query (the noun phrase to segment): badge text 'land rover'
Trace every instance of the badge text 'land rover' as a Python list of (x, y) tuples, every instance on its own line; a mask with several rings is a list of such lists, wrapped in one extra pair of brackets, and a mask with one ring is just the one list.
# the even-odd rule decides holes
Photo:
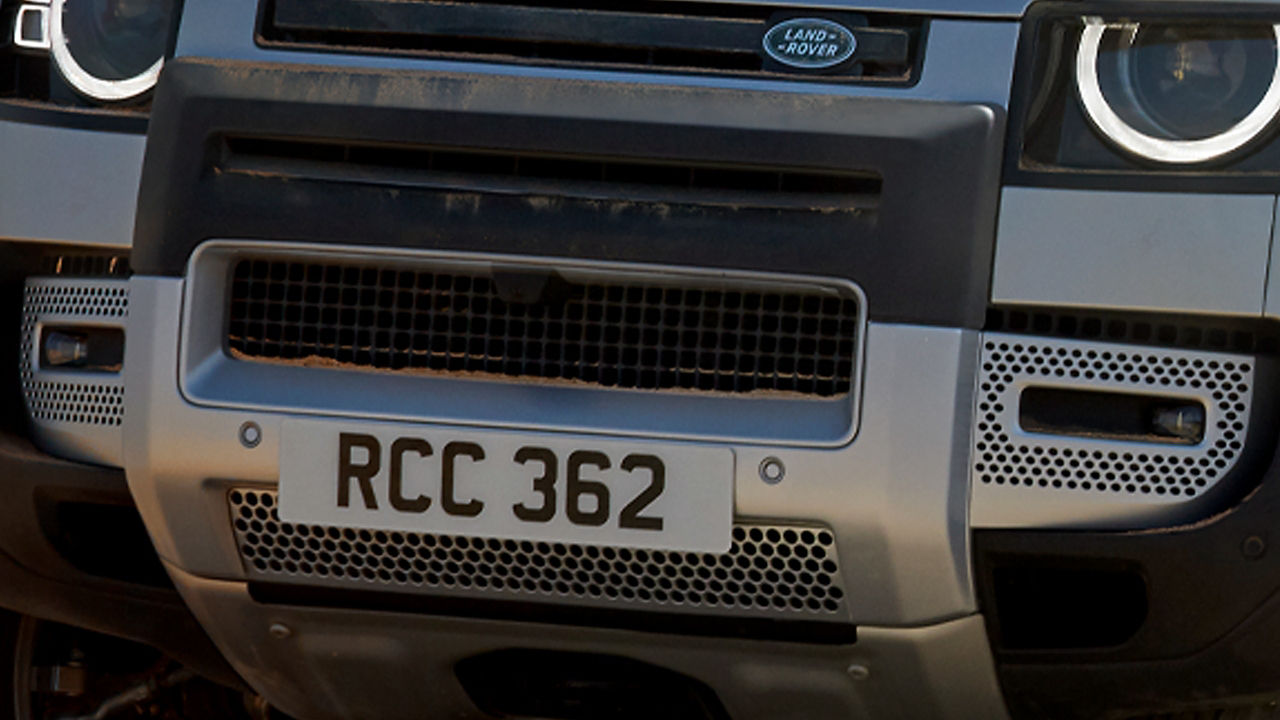
[(819, 18), (797, 18), (778, 23), (765, 34), (763, 43), (765, 51), (776, 61), (793, 67), (807, 69), (819, 69), (833, 67), (846, 61), (854, 54), (857, 44), (856, 38), (850, 30), (836, 22)]

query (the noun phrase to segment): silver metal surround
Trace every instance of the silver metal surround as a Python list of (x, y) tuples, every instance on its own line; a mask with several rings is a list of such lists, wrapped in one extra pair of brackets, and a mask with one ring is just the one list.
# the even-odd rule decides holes
[[(737, 518), (767, 518), (776, 523), (819, 523), (831, 529), (837, 543), (851, 614), (856, 625), (921, 626), (977, 611), (971, 579), (968, 518), (970, 429), (979, 333), (964, 330), (869, 323), (867, 334), (862, 417), (856, 439), (839, 448), (720, 442), (735, 453), (734, 513)], [(188, 573), (229, 582), (243, 582), (245, 574), (227, 511), (227, 491), (235, 487), (277, 488), (284, 426), (301, 415), (284, 410), (221, 408), (192, 403), (178, 391), (179, 339), (186, 281), (135, 274), (130, 280), (130, 310), (126, 356), (125, 470), (132, 493), (161, 558)], [(565, 402), (544, 406), (545, 433), (581, 418), (584, 408)], [(417, 415), (409, 420), (439, 433), (456, 426), (431, 419), (435, 397), (419, 392)], [(787, 468), (783, 481), (770, 485), (759, 477), (759, 465), (767, 458), (775, 458)], [(376, 423), (359, 412), (332, 410), (325, 416), (348, 423), (355, 433)], [(261, 429), (259, 444), (251, 448), (242, 443), (241, 429), (249, 421)], [(367, 409), (374, 412), (397, 398), (382, 393), (362, 398)], [(331, 382), (316, 401), (343, 400), (343, 383)], [(666, 441), (617, 435), (638, 443)], [(217, 641), (226, 629), (209, 628)]]
[[(207, 627), (239, 674), (284, 714), (312, 720), (375, 718), (382, 720), (421, 720), (427, 707), (434, 718), (477, 718), (475, 703), (453, 676), (458, 660), (517, 647), (622, 656), (668, 669), (708, 685), (734, 720), (861, 720), (891, 718), (943, 720), (999, 720), (1007, 717), (982, 616), (969, 614), (926, 625), (883, 627), (859, 624), (855, 644), (814, 644), (682, 635), (414, 613), (381, 612), (257, 603), (244, 584), (199, 578), (170, 565), (169, 572), (197, 618)], [(293, 631), (286, 642), (269, 638), (265, 633), (275, 623)]]
[(47, 324), (124, 328), (128, 312), (128, 281), (118, 279), (106, 280), (42, 277), (32, 277), (25, 284), (21, 341), (20, 373), (24, 400), (31, 420), (34, 439), (39, 446), (59, 457), (113, 466), (121, 465), (124, 394), (123, 372), (95, 372), (45, 368), (41, 366), (39, 342), (42, 328)]
[[(1079, 96), (1090, 120), (1103, 135), (1126, 152), (1154, 161), (1173, 164), (1185, 164), (1205, 162), (1225, 156), (1245, 146), (1269, 127), (1280, 111), (1280, 59), (1274, 68), (1270, 85), (1257, 106), (1236, 124), (1220, 134), (1205, 138), (1178, 140), (1159, 138), (1139, 131), (1123, 120), (1111, 107), (1101, 89), (1097, 63), (1102, 37), (1109, 27), (1136, 33), (1137, 23), (1110, 25), (1099, 17), (1086, 17), (1076, 57), (1076, 83)], [(1280, 47), (1280, 24), (1273, 26), (1277, 42)]]
[(1006, 187), (1002, 190), (991, 291), (992, 301), (1004, 305), (1060, 306), (1134, 310), (1157, 313), (1185, 312), (1258, 317), (1263, 308), (1276, 198), (1267, 195), (1079, 190), (1059, 188)]
[(618, 609), (635, 609), (709, 615), (848, 622), (850, 618), (834, 537), (829, 529), (816, 525), (737, 523), (730, 552), (722, 554), (642, 550), (589, 545), (491, 539), (292, 524), (278, 519), (276, 491), (239, 488), (228, 491), (227, 500), (239, 552), (249, 579), (269, 582), (466, 598), (502, 599)]
[(10, 170), (0, 174), (0, 235), (10, 241), (129, 249), (131, 244), (145, 140), (145, 134), (94, 131), (0, 120), (0, 152)]
[[(1249, 356), (989, 333), (983, 339), (972, 453), (972, 522), (975, 527), (1094, 527), (1136, 529), (1185, 520), (1198, 501), (1231, 471), (1245, 445), (1253, 393), (1254, 363)], [(1030, 387), (1119, 392), (1174, 397), (1202, 403), (1206, 411), (1204, 438), (1195, 445), (1132, 441), (1025, 431), (1018, 420), (1021, 392)]]
[[(19, 7), (14, 23), (12, 42), (15, 47), (37, 50), (49, 50), (51, 45), (49, 29), (50, 23), (50, 10), (47, 3), (41, 4), (25, 3)], [(40, 29), (40, 36), (34, 39), (29, 38), (24, 35), (24, 29), (28, 15), (38, 16), (37, 24)]]
[[(866, 299), (859, 287), (844, 279), (626, 263), (610, 263), (539, 257), (239, 241), (211, 241), (200, 245), (189, 263), (184, 306), (184, 333), (179, 379), (185, 398), (203, 406), (302, 413), (307, 415), (351, 414), (370, 419), (425, 420), (490, 428), (528, 428), (566, 432), (688, 439), (737, 440), (805, 446), (839, 446), (847, 443), (857, 434), (865, 359)], [(245, 361), (230, 357), (226, 348), (228, 277), (240, 257), (261, 257), (356, 265), (440, 269), (462, 272), (487, 272), (495, 268), (553, 269), (569, 281), (630, 278), (676, 286), (683, 282), (707, 283), (709, 287), (772, 289), (800, 289), (856, 299), (859, 315), (850, 393), (828, 397), (775, 394), (735, 396), (731, 393), (637, 390), (545, 382), (530, 378), (508, 380)]]

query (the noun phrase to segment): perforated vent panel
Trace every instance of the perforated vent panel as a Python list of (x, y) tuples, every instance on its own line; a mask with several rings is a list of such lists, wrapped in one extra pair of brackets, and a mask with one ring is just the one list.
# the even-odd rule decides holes
[(40, 277), (28, 279), (24, 289), (24, 304), (19, 367), (25, 403), (33, 425), (36, 440), (47, 450), (62, 457), (106, 464), (119, 464), (120, 446), (120, 427), (123, 421), (124, 405), (122, 375), (117, 372), (85, 372), (41, 369), (38, 345), (41, 327), (48, 324), (81, 327), (124, 327), (128, 309), (128, 282), (120, 279), (104, 280)]
[(817, 526), (737, 524), (731, 550), (724, 554), (689, 553), (365, 530), (282, 523), (277, 516), (275, 491), (232, 490), (227, 497), (239, 551), (249, 578), (282, 583), (604, 607), (718, 615), (847, 622), (849, 615), (834, 539), (829, 529)]
[(24, 295), (24, 308), (31, 315), (59, 315), (89, 318), (102, 318), (121, 319), (126, 316), (128, 303), (128, 284), (123, 281), (87, 280), (65, 281), (56, 282), (51, 279), (32, 278), (27, 282)]
[(33, 420), (96, 425), (119, 426), (123, 420), (123, 387), (108, 384), (92, 385), (75, 382), (42, 382), (32, 381), (26, 391), (29, 412)]
[[(978, 525), (1110, 525), (1139, 527), (1178, 515), (1171, 508), (1192, 501), (1214, 487), (1232, 469), (1244, 446), (1253, 392), (1254, 368), (1252, 358), (1240, 355), (1182, 351), (989, 333), (984, 336), (973, 442), (974, 522)], [(1205, 409), (1204, 437), (1200, 442), (1186, 445), (1155, 441), (1135, 441), (1094, 436), (1027, 431), (1020, 423), (1021, 392), (1033, 387), (1154, 395), (1201, 403)]]

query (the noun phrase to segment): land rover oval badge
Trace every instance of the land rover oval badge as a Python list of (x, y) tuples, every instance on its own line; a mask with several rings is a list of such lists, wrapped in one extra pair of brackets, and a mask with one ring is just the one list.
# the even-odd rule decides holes
[(821, 69), (836, 66), (848, 60), (856, 51), (857, 39), (849, 29), (838, 23), (820, 18), (796, 18), (781, 22), (768, 30), (764, 37), (763, 45), (767, 54), (779, 63), (802, 69)]

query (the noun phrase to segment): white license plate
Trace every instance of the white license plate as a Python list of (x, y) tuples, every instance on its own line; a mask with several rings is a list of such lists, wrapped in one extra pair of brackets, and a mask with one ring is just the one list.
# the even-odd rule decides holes
[(730, 548), (733, 516), (734, 455), (730, 449), (676, 444), (603, 441), (591, 437), (467, 431), (410, 425), (355, 425), (338, 421), (285, 421), (280, 448), (279, 513), (282, 520), (292, 523), (704, 552), (725, 552)]

